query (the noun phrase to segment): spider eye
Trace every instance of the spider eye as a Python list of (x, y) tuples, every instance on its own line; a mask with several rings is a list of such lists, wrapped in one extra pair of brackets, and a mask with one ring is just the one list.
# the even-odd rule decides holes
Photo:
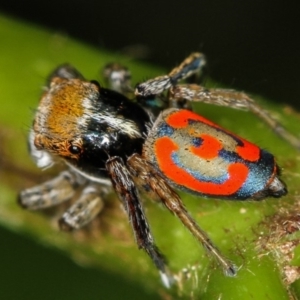
[(71, 145), (68, 150), (69, 150), (71, 154), (77, 155), (81, 153), (81, 149), (80, 147), (75, 145)]

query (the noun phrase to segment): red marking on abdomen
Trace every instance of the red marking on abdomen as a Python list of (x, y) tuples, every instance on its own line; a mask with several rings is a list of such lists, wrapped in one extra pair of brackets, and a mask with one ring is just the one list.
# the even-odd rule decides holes
[(222, 148), (220, 141), (219, 141), (213, 137), (207, 134), (201, 134), (200, 137), (202, 141), (201, 145), (199, 147), (191, 146), (190, 149), (192, 153), (204, 159), (211, 159), (217, 157), (219, 154), (219, 152)]
[(180, 128), (184, 128), (189, 125), (188, 121), (199, 121), (211, 127), (219, 129), (225, 133), (230, 134), (229, 138), (235, 137), (238, 141), (239, 140), (243, 142), (244, 146), (237, 146), (236, 149), (237, 154), (241, 156), (241, 158), (252, 162), (258, 161), (260, 157), (260, 148), (254, 144), (253, 144), (229, 131), (224, 129), (216, 124), (190, 111), (186, 110), (180, 110), (171, 114), (166, 120), (167, 124), (176, 129)]
[(175, 164), (172, 160), (171, 156), (173, 152), (179, 149), (177, 145), (168, 137), (163, 137), (158, 139), (155, 143), (155, 151), (158, 162), (158, 165), (164, 175), (171, 180), (177, 184), (186, 188), (203, 194), (212, 195), (228, 196), (237, 192), (239, 188), (243, 185), (247, 178), (249, 171), (247, 167), (241, 163), (234, 163), (230, 164), (227, 171), (228, 173), (228, 179), (224, 182), (220, 184), (210, 182), (206, 182), (200, 181), (191, 175), (186, 171)]
[(258, 161), (260, 157), (260, 148), (254, 144), (251, 143), (246, 140), (239, 138), (244, 144), (244, 146), (237, 146), (236, 149), (237, 152), (241, 157), (242, 158), (249, 161), (254, 162)]
[(201, 116), (187, 110), (180, 110), (175, 112), (168, 116), (166, 120), (167, 124), (174, 128), (184, 128), (189, 125), (188, 122), (190, 120), (195, 121), (199, 121), (211, 126), (219, 128), (217, 125)]

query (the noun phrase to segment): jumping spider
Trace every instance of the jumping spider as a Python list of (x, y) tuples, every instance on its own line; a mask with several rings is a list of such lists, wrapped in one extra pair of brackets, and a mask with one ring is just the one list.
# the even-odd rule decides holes
[[(288, 193), (285, 185), (279, 178), (278, 168), (273, 155), (196, 114), (191, 111), (190, 102), (202, 102), (251, 111), (273, 128), (275, 132), (295, 146), (300, 148), (300, 141), (289, 133), (264, 110), (245, 94), (231, 90), (217, 89), (208, 89), (196, 84), (178, 84), (178, 82), (199, 73), (206, 62), (204, 56), (199, 53), (193, 53), (167, 75), (154, 78), (137, 85), (135, 89), (130, 88), (130, 71), (117, 64), (109, 64), (103, 72), (110, 83), (111, 89), (104, 88), (95, 81), (87, 81), (76, 69), (69, 65), (63, 65), (56, 69), (49, 77), (47, 90), (42, 95), (29, 136), (30, 152), (38, 167), (44, 168), (52, 166), (57, 158), (62, 159), (68, 168), (53, 179), (35, 187), (24, 190), (20, 194), (19, 201), (22, 206), (31, 210), (47, 208), (75, 197), (75, 191), (81, 188), (82, 192), (76, 201), (61, 217), (60, 222), (61, 228), (78, 229), (87, 224), (99, 213), (103, 206), (103, 198), (112, 187), (122, 202), (131, 224), (138, 247), (146, 251), (160, 272), (164, 284), (169, 287), (173, 280), (162, 255), (155, 244), (144, 212), (137, 185), (146, 193), (150, 191), (156, 195), (168, 210), (178, 217), (181, 221), (202, 244), (223, 268), (226, 275), (233, 276), (237, 273), (235, 265), (225, 258), (187, 211), (174, 188), (178, 188), (197, 195), (217, 198), (241, 200), (248, 199), (258, 200), (267, 197), (280, 197)], [(128, 94), (134, 94), (133, 100), (129, 100)]]

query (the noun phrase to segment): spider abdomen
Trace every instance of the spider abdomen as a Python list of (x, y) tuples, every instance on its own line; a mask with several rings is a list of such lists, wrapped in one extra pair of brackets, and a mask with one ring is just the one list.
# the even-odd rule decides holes
[(278, 168), (273, 155), (253, 144), (220, 127), (212, 122), (188, 110), (169, 109), (162, 112), (155, 122), (152, 130), (145, 144), (143, 154), (147, 160), (151, 161), (155, 166), (171, 184), (186, 191), (210, 197), (241, 200), (246, 199), (260, 199), (268, 196), (279, 197), (287, 193), (285, 186), (278, 178)]

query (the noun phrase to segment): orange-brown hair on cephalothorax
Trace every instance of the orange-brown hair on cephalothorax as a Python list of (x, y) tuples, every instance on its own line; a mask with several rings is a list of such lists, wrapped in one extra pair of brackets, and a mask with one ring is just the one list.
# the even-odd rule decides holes
[[(36, 134), (34, 142), (37, 149), (45, 149), (58, 155), (77, 159), (81, 151), (82, 147), (81, 133), (87, 122), (88, 117), (91, 113), (89, 109), (91, 102), (97, 99), (99, 93), (98, 88), (95, 84), (77, 79), (66, 79), (56, 77), (52, 79), (49, 90), (45, 92), (41, 100), (36, 116), (34, 124), (34, 130)], [(70, 153), (70, 147), (78, 147), (78, 154)]]

